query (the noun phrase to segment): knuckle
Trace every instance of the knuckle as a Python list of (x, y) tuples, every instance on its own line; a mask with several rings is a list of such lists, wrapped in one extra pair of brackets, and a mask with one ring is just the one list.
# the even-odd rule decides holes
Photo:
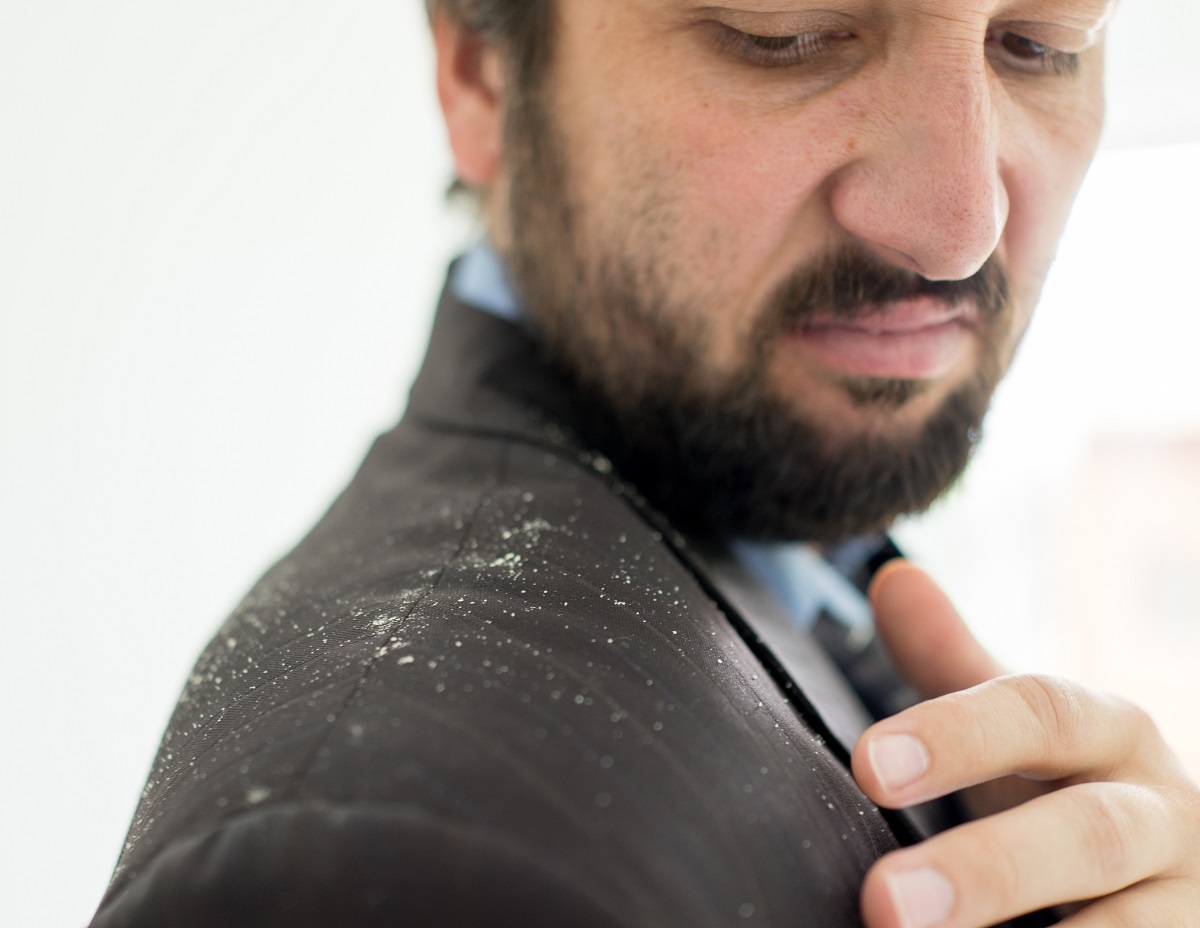
[(1055, 677), (1042, 675), (1027, 675), (1015, 678), (1016, 693), (1039, 724), (1039, 729), (1043, 734), (1047, 754), (1052, 756), (1077, 745), (1085, 733), (1085, 714), (1077, 689), (1070, 683)]
[(1093, 788), (1080, 787), (1065, 793), (1072, 800), (1084, 849), (1099, 885), (1112, 885), (1122, 882), (1128, 875), (1136, 825), (1124, 802), (1122, 794), (1110, 788), (1097, 787)]
[(1053, 756), (1076, 746), (1085, 734), (1085, 723), (1084, 708), (1074, 684), (1066, 682), (1062, 678), (1032, 674), (1014, 678), (1016, 693), (1037, 724), (1037, 730), (1042, 733), (1046, 755)]
[(988, 908), (996, 915), (1011, 911), (1022, 900), (1026, 879), (1021, 862), (1012, 846), (999, 835), (980, 835), (979, 853), (973, 858), (986, 867), (986, 875), (974, 881), (981, 892), (988, 900)]

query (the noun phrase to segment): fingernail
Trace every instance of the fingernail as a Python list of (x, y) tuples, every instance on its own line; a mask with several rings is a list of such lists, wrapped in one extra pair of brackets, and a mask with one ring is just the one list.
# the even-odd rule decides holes
[(872, 741), (868, 748), (868, 756), (876, 777), (888, 792), (897, 791), (911, 784), (924, 775), (929, 765), (929, 756), (922, 742), (916, 738), (908, 735), (888, 735)]
[(892, 875), (887, 878), (889, 891), (902, 928), (931, 928), (944, 922), (949, 918), (954, 904), (954, 890), (948, 879), (940, 871), (930, 868), (922, 868)]

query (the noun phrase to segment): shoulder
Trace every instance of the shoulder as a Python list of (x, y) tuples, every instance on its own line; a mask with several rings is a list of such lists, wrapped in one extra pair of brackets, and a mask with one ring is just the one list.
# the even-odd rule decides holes
[(523, 926), (579, 925), (583, 928), (612, 928), (628, 924), (614, 908), (615, 899), (599, 900), (591, 888), (539, 849), (481, 826), (451, 822), (410, 804), (283, 802), (234, 817), (215, 828), (180, 839), (155, 858), (145, 875), (99, 914), (92, 928), (171, 926), (252, 925), (256, 928), (351, 925), (362, 928), (403, 923), (424, 925)]
[[(742, 911), (810, 912), (816, 924), (854, 924), (858, 881), (874, 856), (895, 845), (885, 825), (773, 683), (692, 571), (595, 463), (523, 442), (405, 427), (377, 446), (359, 476), (315, 531), (255, 589), (202, 655), (168, 729), (110, 895), (114, 903), (242, 869), (241, 860), (258, 860), (251, 879), (321, 885), (322, 867), (353, 877), (361, 850), (383, 843), (433, 886), (466, 880), (476, 907), (502, 882), (519, 897), (532, 880), (558, 887), (543, 900), (548, 907), (579, 906), (569, 923), (605, 924), (612, 904), (635, 924), (728, 925)], [(804, 859), (834, 845), (851, 851), (813, 868)], [(537, 920), (490, 921), (484, 914), (445, 924), (538, 924)]]

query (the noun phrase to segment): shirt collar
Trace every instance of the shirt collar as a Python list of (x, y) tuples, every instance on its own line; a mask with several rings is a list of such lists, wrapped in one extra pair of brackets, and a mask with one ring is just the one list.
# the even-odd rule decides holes
[(508, 280), (501, 260), (486, 239), (482, 239), (466, 252), (455, 265), (450, 282), (454, 295), (462, 302), (501, 318), (514, 323), (520, 322), (523, 313)]

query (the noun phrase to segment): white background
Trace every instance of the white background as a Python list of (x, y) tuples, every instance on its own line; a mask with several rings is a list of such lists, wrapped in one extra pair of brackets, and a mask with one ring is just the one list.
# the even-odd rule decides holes
[[(425, 30), (418, 1), (209, 0), (198, 2), (4, 0), (0, 10), (0, 708), (0, 925), (82, 926), (101, 897), (163, 726), (192, 661), (215, 626), (259, 574), (314, 521), (350, 475), (371, 439), (397, 417), (422, 347), (445, 261), (471, 234), (440, 202), (450, 169), (435, 111)], [(1200, 430), (1200, 392), (1194, 387), (1200, 313), (1195, 287), (1200, 199), (1200, 69), (1193, 64), (1200, 9), (1194, 0), (1128, 0), (1123, 41), (1117, 45), (1111, 138), (1085, 190), (1031, 340), (990, 421), (990, 442), (965, 487), (928, 521), (904, 528), (905, 539), (937, 569), (991, 644), (1015, 666), (1055, 667), (1062, 648), (1036, 595), (1021, 519), (1009, 519), (1012, 498), (1040, 498), (1064, 480), (1097, 429), (1186, 435)], [(1178, 697), (1194, 706), (1200, 687), (1192, 678), (1178, 684)]]

